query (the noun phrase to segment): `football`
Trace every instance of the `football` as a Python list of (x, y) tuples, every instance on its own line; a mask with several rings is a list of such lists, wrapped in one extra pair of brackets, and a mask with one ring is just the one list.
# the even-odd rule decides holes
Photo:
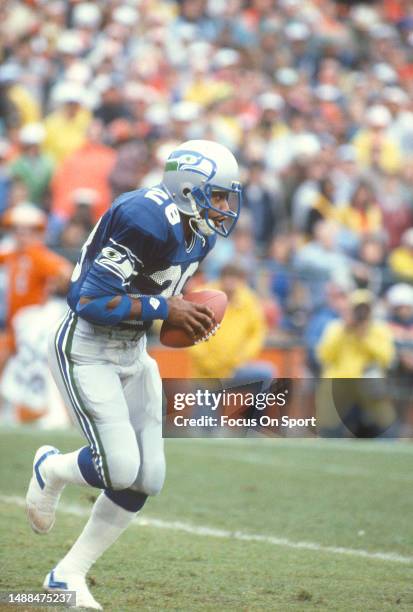
[(182, 328), (172, 325), (166, 321), (162, 324), (160, 334), (160, 340), (163, 345), (175, 348), (182, 348), (191, 346), (198, 342), (207, 340), (211, 335), (217, 331), (224, 316), (227, 305), (227, 297), (224, 292), (217, 290), (204, 290), (191, 292), (185, 295), (183, 299), (199, 304), (207, 305), (214, 313), (215, 323), (214, 327), (210, 330), (206, 336), (196, 341)]

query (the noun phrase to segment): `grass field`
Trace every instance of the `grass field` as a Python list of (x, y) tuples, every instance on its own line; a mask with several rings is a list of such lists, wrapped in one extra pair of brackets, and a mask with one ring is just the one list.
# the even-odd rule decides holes
[[(143, 610), (211, 611), (232, 610), (333, 610), (344, 611), (413, 610), (413, 469), (413, 445), (401, 443), (300, 440), (194, 440), (167, 441), (167, 481), (162, 495), (149, 501), (142, 512), (142, 524), (134, 523), (114, 546), (93, 568), (91, 574), (92, 591), (107, 611), (120, 612)], [(35, 536), (28, 526), (22, 505), (35, 449), (44, 442), (53, 443), (64, 451), (73, 449), (82, 442), (75, 433), (60, 433), (5, 430), (0, 433), (0, 591), (40, 590), (44, 576), (68, 548), (80, 531), (96, 494), (95, 490), (71, 487), (65, 490), (54, 530), (47, 536)]]

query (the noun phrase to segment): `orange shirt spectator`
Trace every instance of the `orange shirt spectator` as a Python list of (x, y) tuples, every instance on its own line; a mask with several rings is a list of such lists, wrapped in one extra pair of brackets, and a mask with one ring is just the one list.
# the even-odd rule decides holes
[(98, 123), (93, 123), (89, 131), (89, 139), (83, 146), (67, 158), (58, 168), (53, 178), (51, 187), (52, 193), (52, 212), (61, 218), (66, 219), (71, 217), (75, 210), (74, 193), (80, 189), (90, 189), (96, 193), (96, 200), (93, 204), (91, 213), (95, 223), (111, 204), (111, 191), (108, 178), (115, 164), (116, 152), (100, 142), (101, 129)]
[(28, 204), (22, 204), (10, 210), (5, 221), (12, 226), (16, 242), (15, 246), (4, 252), (0, 252), (0, 265), (6, 265), (8, 274), (7, 293), (7, 324), (9, 325), (12, 318), (22, 307), (43, 303), (47, 298), (53, 283), (61, 288), (69, 282), (71, 270), (71, 264), (51, 251), (43, 244), (42, 239), (45, 217), (43, 212)]

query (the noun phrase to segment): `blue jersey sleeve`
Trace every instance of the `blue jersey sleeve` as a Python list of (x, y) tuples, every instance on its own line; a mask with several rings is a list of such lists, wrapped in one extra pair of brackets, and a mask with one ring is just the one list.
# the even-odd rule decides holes
[(121, 197), (112, 208), (109, 216), (99, 233), (99, 239), (96, 244), (92, 244), (84, 265), (85, 269), (77, 292), (78, 296), (99, 297), (106, 295), (128, 294), (130, 285), (134, 277), (142, 270), (147, 270), (155, 266), (157, 261), (165, 257), (168, 252), (176, 246), (176, 240), (174, 234), (170, 230), (168, 222), (161, 208), (156, 206), (150, 201), (132, 199), (133, 193)]

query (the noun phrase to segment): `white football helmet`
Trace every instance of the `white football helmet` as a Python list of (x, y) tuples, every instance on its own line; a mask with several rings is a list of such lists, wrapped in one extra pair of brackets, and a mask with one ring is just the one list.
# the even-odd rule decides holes
[[(193, 222), (202, 234), (210, 235), (215, 232), (223, 236), (228, 236), (234, 227), (239, 216), (242, 200), (242, 189), (239, 180), (239, 171), (237, 162), (233, 154), (224, 146), (215, 142), (204, 140), (192, 140), (184, 143), (172, 151), (166, 162), (162, 182), (176, 204), (180, 212), (193, 218)], [(214, 206), (211, 200), (212, 192), (226, 192), (229, 207), (228, 211), (222, 211)], [(208, 217), (211, 210), (220, 213), (225, 219), (218, 224)]]

